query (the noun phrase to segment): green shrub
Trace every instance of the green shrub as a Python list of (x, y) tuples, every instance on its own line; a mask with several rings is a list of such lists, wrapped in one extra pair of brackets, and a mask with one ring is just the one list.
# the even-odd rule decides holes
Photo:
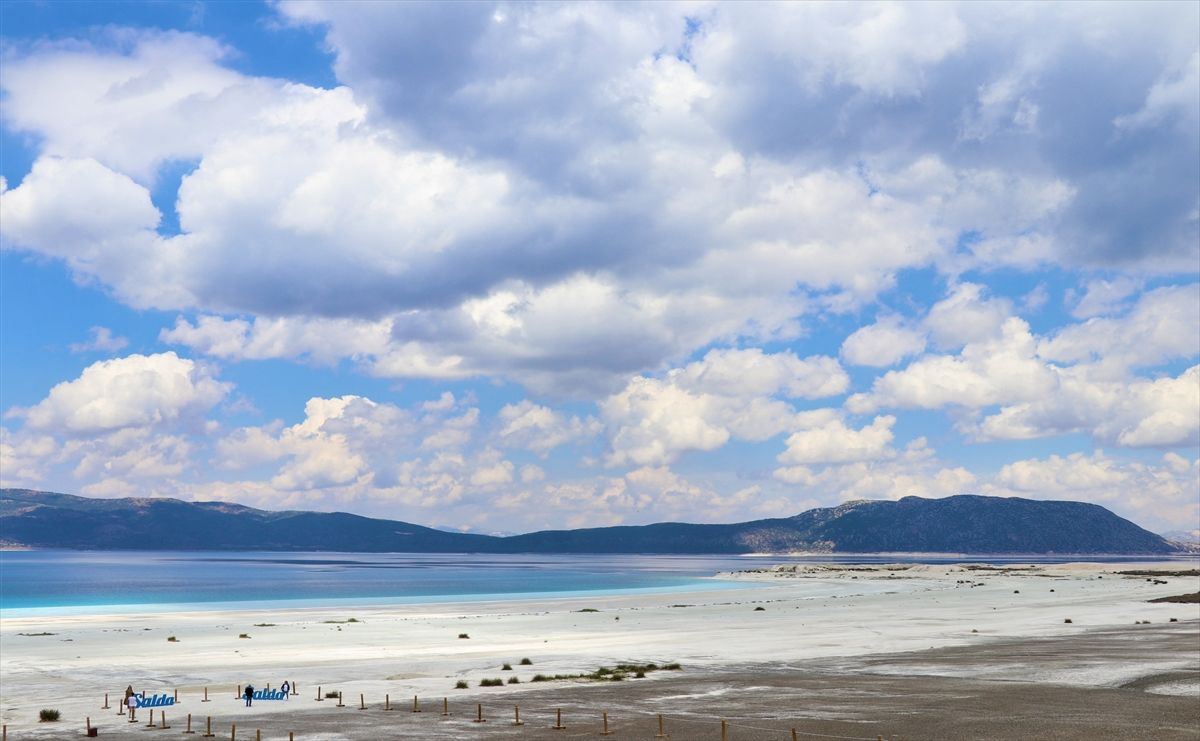
[(508, 677), (507, 684), (519, 684), (520, 682), (519, 678), (515, 675)]
[(484, 679), (480, 680), (479, 686), (484, 687), (490, 687), (503, 686), (504, 682), (502, 678), (494, 678), (492, 679)]
[(323, 696), (327, 699), (338, 699), (340, 695), (338, 691), (326, 691)]
[(669, 663), (662, 666), (661, 668), (668, 671), (675, 670), (681, 670), (681, 665), (678, 663)]
[(57, 722), (60, 718), (60, 711), (56, 709), (42, 709), (39, 713), (39, 722)]
[(457, 635), (459, 639), (468, 639), (470, 638), (469, 634), (465, 633), (461, 633)]
[(535, 674), (530, 681), (535, 682), (543, 682), (550, 681), (551, 678), (545, 675), (541, 674)]
[(511, 664), (507, 663), (507, 662), (502, 665), (502, 671), (510, 671), (513, 669), (512, 668)]
[(176, 636), (172, 635), (167, 637), (167, 641), (170, 642), (178, 642), (178, 640)]
[(455, 689), (468, 689), (469, 685), (467, 681), (463, 680), (458, 680), (455, 685)]
[(241, 639), (249, 639), (250, 635), (245, 633), (241, 633), (238, 637)]
[(528, 658), (522, 658), (519, 663), (521, 665), (525, 666), (532, 665), (533, 662)]
[(584, 608), (576, 611), (582, 613), (596, 613), (600, 611), (594, 608)]

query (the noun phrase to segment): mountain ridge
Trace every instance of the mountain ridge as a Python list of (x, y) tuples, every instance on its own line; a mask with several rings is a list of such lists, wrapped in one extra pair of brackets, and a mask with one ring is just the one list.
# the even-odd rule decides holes
[(759, 552), (816, 552), (839, 553), (900, 552), (1067, 554), (1167, 554), (1180, 552), (1181, 548), (1098, 505), (1080, 502), (1020, 499), (963, 494), (937, 499), (910, 496), (897, 500), (858, 500), (785, 517), (724, 524), (672, 522), (563, 530), (545, 530), (504, 537), (446, 531), (400, 521), (372, 518), (345, 512), (269, 511), (229, 502), (191, 502), (167, 498), (99, 499), (25, 489), (0, 489), (0, 545), (7, 547), (107, 550), (247, 550), (384, 552), (725, 554)]

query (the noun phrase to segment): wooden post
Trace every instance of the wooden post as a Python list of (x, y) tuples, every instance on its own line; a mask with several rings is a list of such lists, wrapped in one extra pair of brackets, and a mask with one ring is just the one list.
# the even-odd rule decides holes
[(725, 720), (721, 720), (721, 741), (727, 741), (727, 724)]
[(150, 728), (156, 727), (154, 721), (154, 712), (155, 712), (153, 708), (150, 708), (149, 719), (147, 723), (147, 727)]
[(414, 695), (413, 699), (413, 703), (411, 713), (417, 713), (421, 712), (418, 702), (418, 696)]
[(204, 688), (204, 696), (202, 702), (208, 702), (210, 701), (208, 697), (208, 689), (206, 685)]
[(323, 698), (321, 692), (321, 688), (319, 685), (318, 688), (315, 700), (318, 701), (323, 701)]
[(170, 727), (167, 722), (165, 715), (165, 710), (160, 711), (160, 729), (169, 729)]
[(231, 734), (230, 741), (236, 741), (236, 724), (232, 724), (231, 727)]
[(387, 711), (393, 710), (390, 706), (390, 694), (385, 694), (385, 703), (384, 710)]
[(289, 741), (294, 741), (294, 732), (290, 731), (289, 732)]
[(603, 712), (603, 729), (601, 735), (603, 736), (612, 735), (608, 728), (608, 716), (607, 712)]
[(552, 728), (556, 730), (562, 730), (566, 728), (562, 723), (561, 708), (556, 710), (556, 723)]
[(662, 714), (658, 714), (658, 732), (655, 736), (655, 738), (666, 738), (667, 736), (664, 731), (664, 722)]
[(338, 705), (335, 707), (345, 707), (343, 700), (343, 696), (342, 691), (338, 691)]
[(482, 704), (477, 704), (477, 718), (472, 721), (480, 724), (487, 721), (483, 718), (482, 708)]
[(444, 697), (443, 705), (443, 709), (442, 716), (444, 717), (450, 715), (448, 708), (448, 699)]
[(256, 741), (261, 741), (261, 731), (260, 729), (256, 729)]
[(360, 710), (366, 710), (364, 695), (360, 692)]
[(126, 708), (124, 700), (119, 706), (118, 715), (122, 715), (122, 716), (126, 714)]
[(85, 722), (85, 732), (90, 731), (91, 725), (90, 720), (90, 716), (87, 716)]
[(193, 734), (196, 732), (192, 730), (192, 714), (188, 713), (187, 716), (187, 721), (186, 730), (182, 733), (187, 734)]
[(515, 726), (521, 726), (525, 724), (520, 720), (519, 706), (515, 705), (514, 710), (515, 716), (513, 724)]
[(797, 732), (795, 728), (791, 728), (791, 737), (792, 741), (797, 741)]
[(174, 691), (173, 696), (174, 702), (177, 703), (179, 702), (178, 693), (177, 687)]
[(237, 687), (237, 692), (236, 699), (241, 699), (242, 695), (242, 691), (240, 683)]
[(110, 709), (109, 702), (109, 697), (107, 692), (106, 691), (104, 698), (104, 704), (101, 709)]
[(209, 738), (214, 737), (211, 726), (211, 716), (207, 716), (206, 726), (206, 730), (202, 737)]

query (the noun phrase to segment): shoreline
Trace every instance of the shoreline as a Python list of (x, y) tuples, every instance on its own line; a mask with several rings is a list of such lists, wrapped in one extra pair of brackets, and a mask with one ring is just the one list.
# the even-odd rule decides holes
[[(151, 693), (179, 691), (183, 702), (172, 715), (220, 706), (225, 715), (241, 710), (227, 707), (238, 683), (278, 686), (285, 679), (300, 685), (292, 702), (255, 704), (254, 718), (289, 717), (299, 700), (311, 707), (317, 686), (341, 689), (347, 698), (413, 697), (488, 698), (500, 704), (552, 693), (585, 706), (591, 693), (617, 685), (626, 693), (732, 676), (722, 693), (736, 695), (755, 671), (781, 675), (778, 683), (795, 671), (859, 675), (870, 662), (873, 676), (892, 676), (873, 658), (977, 651), (1007, 642), (1078, 641), (1108, 631), (1140, 637), (1158, 629), (1200, 639), (1200, 619), (1193, 604), (1150, 604), (1147, 599), (1200, 590), (1200, 576), (1153, 578), (1117, 574), (1122, 570), (1191, 573), (1175, 560), (1156, 565), (1138, 561), (985, 569), (972, 565), (910, 564), (886, 565), (786, 564), (786, 570), (737, 575), (741, 588), (489, 601), (128, 614), (9, 617), (0, 618), (0, 717), (20, 739), (50, 730), (33, 720), (41, 706), (62, 709), (64, 721), (96, 713), (104, 692), (115, 696), (128, 684)], [(1163, 654), (1139, 663), (1099, 652), (1084, 679), (1109, 689), (1154, 674), (1189, 671), (1196, 657)], [(583, 674), (624, 661), (683, 664), (681, 673), (657, 672), (621, 683), (531, 683), (532, 674)], [(962, 681), (1002, 681), (995, 670), (959, 657)], [(1061, 669), (1035, 660), (1020, 676), (1054, 684), (1062, 682)], [(480, 679), (518, 677), (521, 683), (479, 689)], [(204, 687), (223, 700), (215, 706), (195, 703)], [(467, 681), (469, 690), (453, 690), (457, 681)]]

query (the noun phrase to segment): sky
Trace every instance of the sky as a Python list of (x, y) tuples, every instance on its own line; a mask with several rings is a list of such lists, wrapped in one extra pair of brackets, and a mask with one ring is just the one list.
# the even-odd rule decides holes
[(233, 501), (264, 508), (350, 511), (450, 529), (495, 533), (663, 521), (728, 522), (789, 515), (850, 500), (972, 494), (1092, 501), (1155, 531), (1200, 529), (1200, 3), (642, 3), (54, 2), (7, 0), (0, 16), (0, 484), (101, 497), (154, 496)]

